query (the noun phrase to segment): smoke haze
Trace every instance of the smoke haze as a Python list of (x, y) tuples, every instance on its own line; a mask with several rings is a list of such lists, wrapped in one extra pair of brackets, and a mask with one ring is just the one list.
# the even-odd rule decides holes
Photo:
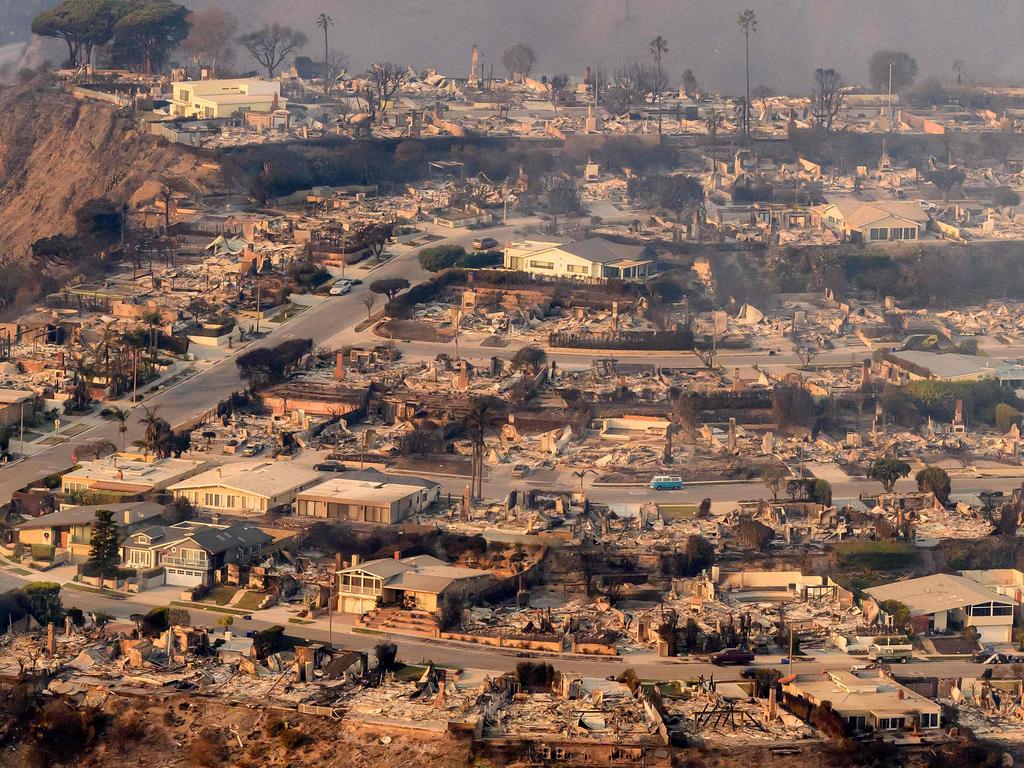
[(455, 77), (468, 75), (471, 44), (477, 43), (496, 75), (503, 74), (500, 54), (508, 47), (522, 40), (537, 52), (539, 73), (565, 72), (579, 77), (587, 64), (611, 71), (629, 60), (649, 59), (648, 41), (660, 33), (671, 45), (664, 66), (677, 82), (684, 68), (691, 68), (705, 88), (738, 92), (743, 82), (742, 36), (735, 22), (739, 11), (750, 6), (758, 13), (758, 29), (751, 42), (752, 85), (764, 84), (794, 92), (808, 89), (814, 67), (836, 67), (848, 82), (867, 82), (867, 58), (880, 47), (907, 50), (919, 63), (920, 77), (951, 78), (953, 61), (963, 59), (968, 79), (1021, 77), (1024, 67), (1017, 53), (1024, 24), (1021, 0), (696, 0), (348, 0), (185, 0), (190, 7), (217, 5), (233, 10), (247, 27), (264, 20), (282, 22), (305, 31), (311, 40), (306, 52), (315, 58), (323, 47), (313, 19), (323, 10), (334, 17), (333, 43), (350, 55), (352, 69), (361, 69), (373, 60), (393, 60), (420, 69), (430, 66)]

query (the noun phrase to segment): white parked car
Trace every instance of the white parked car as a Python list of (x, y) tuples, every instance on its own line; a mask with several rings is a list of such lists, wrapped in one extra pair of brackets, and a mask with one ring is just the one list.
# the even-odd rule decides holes
[(330, 289), (329, 294), (333, 296), (338, 296), (348, 294), (352, 288), (352, 283), (347, 280), (340, 280), (335, 282)]

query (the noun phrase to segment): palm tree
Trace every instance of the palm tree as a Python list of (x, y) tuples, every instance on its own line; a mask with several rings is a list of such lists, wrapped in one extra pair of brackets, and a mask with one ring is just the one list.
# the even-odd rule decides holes
[(317, 16), (316, 26), (323, 30), (325, 51), (324, 56), (324, 71), (323, 69), (325, 95), (329, 93), (330, 88), (329, 79), (329, 58), (328, 31), (330, 27), (334, 25), (332, 17), (323, 12)]
[(501, 408), (501, 401), (494, 397), (480, 397), (472, 399), (470, 412), (466, 415), (465, 428), (472, 442), (472, 463), (471, 494), (473, 498), (480, 498), (482, 494), (483, 465), (485, 442), (485, 437), (496, 419)]
[(750, 100), (750, 67), (749, 40), (751, 32), (756, 32), (757, 28), (757, 20), (755, 12), (751, 9), (746, 9), (738, 17), (737, 22), (743, 31), (745, 39), (746, 79), (746, 99), (744, 104), (743, 121), (744, 135), (750, 137), (750, 129), (749, 120), (750, 114), (749, 110)]
[(663, 56), (669, 49), (667, 41), (663, 36), (659, 35), (650, 42), (650, 51), (657, 70), (657, 94), (659, 109), (659, 120), (658, 124), (659, 136), (662, 132), (662, 100), (664, 87), (662, 73), (662, 60)]
[(144, 324), (149, 328), (150, 346), (150, 354), (151, 358), (155, 363), (156, 358), (157, 338), (157, 331), (162, 323), (162, 319), (160, 313), (155, 311), (151, 311), (144, 314), (141, 319)]
[(114, 407), (109, 410), (109, 417), (118, 422), (118, 431), (121, 436), (121, 441), (122, 451), (126, 450), (126, 440), (127, 424), (130, 414), (130, 410), (117, 407)]
[(132, 362), (132, 402), (136, 402), (137, 396), (139, 351), (147, 347), (147, 335), (145, 329), (139, 328), (125, 331), (122, 335), (122, 342), (125, 348), (131, 350)]
[[(145, 436), (141, 443), (145, 446), (146, 454), (153, 453), (157, 453), (160, 434), (163, 423), (163, 419), (158, 416), (156, 408), (151, 409), (143, 406), (144, 414), (139, 420), (139, 424), (145, 426)], [(136, 441), (134, 445), (141, 441)]]

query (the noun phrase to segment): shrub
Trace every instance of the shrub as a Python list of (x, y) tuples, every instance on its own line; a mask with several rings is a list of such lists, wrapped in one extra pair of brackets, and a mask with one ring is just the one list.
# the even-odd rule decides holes
[(926, 466), (917, 473), (915, 477), (919, 491), (926, 492), (932, 492), (943, 505), (948, 503), (951, 490), (951, 483), (949, 475), (941, 467)]
[(498, 267), (504, 263), (504, 255), (501, 251), (494, 250), (490, 251), (469, 253), (459, 259), (455, 266), (465, 269), (480, 269)]
[(28, 599), (28, 610), (34, 619), (44, 626), (50, 622), (59, 623), (63, 617), (63, 611), (60, 596), (60, 585), (54, 582), (33, 582), (25, 585), (22, 591)]
[(436, 272), (456, 266), (459, 261), (467, 255), (464, 247), (455, 245), (445, 245), (426, 248), (419, 253), (420, 266), (427, 271)]
[(31, 546), (31, 556), (33, 560), (51, 562), (55, 556), (55, 545), (39, 544), (33, 543)]
[(995, 421), (997, 430), (1002, 433), (1008, 432), (1014, 424), (1019, 424), (1021, 415), (1019, 411), (1012, 406), (1005, 403), (999, 403), (995, 408)]

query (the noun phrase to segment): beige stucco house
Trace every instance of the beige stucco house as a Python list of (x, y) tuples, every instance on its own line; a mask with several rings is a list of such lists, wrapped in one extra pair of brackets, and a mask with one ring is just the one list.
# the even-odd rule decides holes
[(511, 270), (522, 271), (540, 277), (571, 279), (592, 282), (599, 282), (611, 279), (638, 281), (644, 280), (654, 272), (656, 261), (646, 246), (620, 244), (601, 238), (591, 238), (573, 243), (563, 243), (548, 241), (524, 241), (511, 243), (506, 246), (504, 258), (504, 267)]
[(285, 462), (256, 460), (225, 464), (170, 486), (168, 490), (176, 498), (182, 498), (201, 509), (235, 516), (262, 515), (272, 509), (291, 506), (297, 494), (321, 481), (324, 477), (322, 473)]

